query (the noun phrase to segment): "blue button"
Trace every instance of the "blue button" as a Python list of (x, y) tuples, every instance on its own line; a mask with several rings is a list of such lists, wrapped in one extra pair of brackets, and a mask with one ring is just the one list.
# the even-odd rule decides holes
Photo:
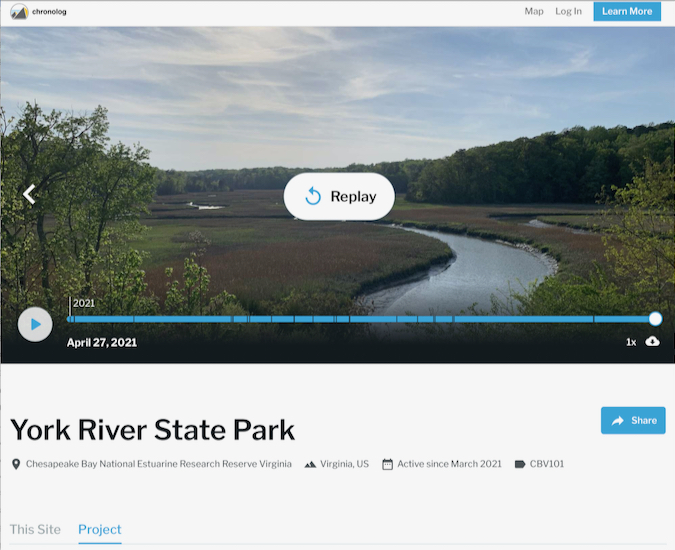
[(666, 411), (665, 407), (603, 407), (601, 411), (601, 430), (602, 434), (665, 434), (666, 428)]
[(661, 21), (661, 2), (594, 2), (594, 21)]

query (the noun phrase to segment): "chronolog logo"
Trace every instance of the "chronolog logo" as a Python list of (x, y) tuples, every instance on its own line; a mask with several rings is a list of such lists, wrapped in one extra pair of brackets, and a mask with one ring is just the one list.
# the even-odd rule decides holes
[(22, 4), (15, 4), (11, 9), (10, 13), (12, 19), (20, 20), (24, 20), (28, 18), (28, 10), (26, 6)]

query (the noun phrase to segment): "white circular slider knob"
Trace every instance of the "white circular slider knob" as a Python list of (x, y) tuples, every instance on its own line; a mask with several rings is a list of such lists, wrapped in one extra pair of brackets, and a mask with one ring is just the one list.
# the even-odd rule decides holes
[(292, 178), (284, 189), (284, 202), (287, 209), (295, 218), (307, 221), (373, 221), (381, 219), (389, 213), (394, 206), (395, 198), (394, 188), (386, 177), (375, 173), (302, 173)]
[(650, 313), (648, 317), (649, 323), (653, 326), (659, 326), (661, 325), (663, 321), (663, 317), (661, 313), (656, 311)]

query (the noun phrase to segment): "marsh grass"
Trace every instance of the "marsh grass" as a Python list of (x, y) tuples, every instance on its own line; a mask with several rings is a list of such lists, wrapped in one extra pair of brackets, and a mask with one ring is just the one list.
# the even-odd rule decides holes
[[(452, 253), (445, 243), (421, 235), (400, 231), (374, 224), (333, 222), (305, 222), (294, 220), (284, 208), (282, 193), (277, 191), (250, 191), (242, 192), (206, 193), (161, 197), (151, 206), (150, 213), (143, 221), (149, 229), (134, 245), (149, 254), (145, 263), (146, 279), (152, 292), (159, 296), (164, 294), (166, 282), (165, 269), (170, 267), (179, 272), (183, 262), (185, 244), (193, 231), (199, 230), (211, 243), (204, 254), (203, 263), (211, 278), (210, 292), (214, 294), (226, 290), (235, 295), (250, 310), (260, 309), (260, 302), (282, 300), (296, 290), (309, 294), (328, 293), (352, 298), (375, 285), (401, 278), (449, 260)], [(218, 210), (200, 210), (187, 206), (188, 202), (211, 205), (228, 204), (226, 208)]]

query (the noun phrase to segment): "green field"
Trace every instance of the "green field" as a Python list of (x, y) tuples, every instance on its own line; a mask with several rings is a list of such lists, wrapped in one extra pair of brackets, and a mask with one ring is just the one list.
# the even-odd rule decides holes
[[(195, 248), (190, 235), (197, 231), (209, 241), (202, 261), (211, 276), (211, 295), (225, 290), (237, 296), (246, 307), (254, 309), (261, 301), (278, 300), (294, 291), (313, 293), (331, 292), (341, 296), (354, 297), (366, 289), (428, 269), (432, 264), (449, 260), (450, 251), (444, 243), (418, 234), (391, 229), (380, 223), (304, 222), (293, 219), (285, 209), (281, 191), (236, 191), (215, 193), (197, 193), (158, 197), (151, 205), (150, 213), (141, 220), (148, 228), (141, 240), (133, 245), (148, 253), (144, 266), (151, 291), (158, 296), (163, 296), (168, 280), (164, 270), (169, 267), (180, 273), (184, 259)], [(407, 202), (399, 196), (394, 208), (385, 221), (404, 223), (532, 244), (556, 256), (564, 271), (585, 276), (595, 261), (603, 262), (603, 247), (600, 233), (574, 234), (567, 227), (557, 226), (539, 228), (528, 225), (528, 220), (553, 216), (576, 218), (595, 217), (597, 207), (573, 205), (481, 206), (442, 206)], [(200, 210), (190, 204), (222, 208)]]
[[(236, 192), (194, 194), (162, 197), (151, 205), (151, 213), (142, 220), (148, 228), (141, 240), (133, 245), (149, 254), (144, 263), (150, 288), (158, 297), (163, 294), (167, 281), (165, 269), (171, 266), (177, 273), (182, 270), (183, 261), (193, 248), (190, 235), (197, 230), (210, 241), (202, 261), (211, 276), (210, 292), (214, 294), (224, 290), (236, 295), (247, 307), (255, 309), (255, 304), (264, 300), (278, 300), (294, 291), (313, 293), (334, 293), (341, 296), (355, 296), (367, 288), (428, 269), (432, 264), (449, 261), (451, 252), (445, 243), (416, 234), (399, 231), (378, 224), (330, 222), (304, 222), (293, 219), (284, 208), (281, 191), (244, 191)], [(216, 210), (202, 210), (186, 205), (190, 203), (224, 207)]]

